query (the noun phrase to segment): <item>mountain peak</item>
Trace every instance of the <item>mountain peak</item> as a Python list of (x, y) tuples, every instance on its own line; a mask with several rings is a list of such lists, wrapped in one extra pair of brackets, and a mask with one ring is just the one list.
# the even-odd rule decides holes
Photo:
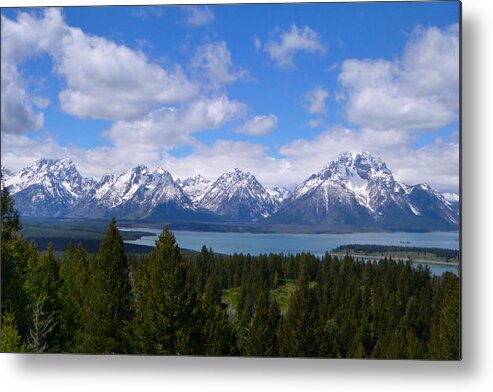
[(39, 158), (39, 159), (35, 161), (32, 165), (25, 169), (32, 168), (37, 168), (44, 167), (48, 168), (50, 167), (71, 168), (75, 168), (75, 165), (73, 161), (68, 158), (56, 159)]
[(249, 172), (245, 172), (242, 170), (236, 167), (232, 168), (223, 173), (223, 175), (232, 175), (245, 176), (249, 176), (252, 174)]
[(200, 200), (199, 207), (212, 211), (217, 214), (222, 215), (227, 215), (234, 219), (254, 221), (269, 216), (273, 211), (275, 207), (275, 203), (272, 197), (267, 191), (250, 172), (244, 172), (238, 168), (233, 168), (228, 170), (209, 186), (207, 190)]
[(395, 185), (395, 181), (391, 172), (381, 158), (376, 158), (366, 151), (350, 152), (349, 151), (342, 154), (335, 160), (329, 163), (317, 176), (321, 176), (324, 180), (345, 181), (351, 181), (359, 186), (364, 182), (370, 181), (375, 182), (377, 181), (383, 183), (387, 187), (391, 188)]

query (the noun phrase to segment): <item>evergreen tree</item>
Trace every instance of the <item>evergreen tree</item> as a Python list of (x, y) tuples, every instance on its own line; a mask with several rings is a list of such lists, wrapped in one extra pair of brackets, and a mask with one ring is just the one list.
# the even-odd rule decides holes
[(100, 245), (99, 250), (90, 266), (86, 297), (84, 301), (81, 323), (82, 325), (77, 335), (78, 350), (88, 353), (124, 353), (128, 351), (125, 339), (125, 329), (128, 321), (131, 317), (130, 304), (131, 289), (129, 279), (129, 265), (124, 250), (123, 240), (116, 226), (116, 221), (112, 219), (106, 235)]
[(441, 299), (441, 303), (432, 328), (428, 351), (428, 357), (432, 359), (451, 360), (456, 360), (460, 359), (460, 304), (459, 279), (451, 273), (447, 273), (442, 277), (444, 280), (444, 290)]
[(59, 350), (59, 341), (57, 336), (59, 329), (59, 306), (57, 294), (60, 285), (58, 260), (51, 244), (48, 245), (48, 248), (44, 255), (39, 255), (33, 243), (30, 246), (30, 257), (27, 264), (27, 271), (24, 283), (24, 289), (29, 300), (29, 307), (31, 324), (30, 325), (29, 339), (32, 351), (37, 352), (48, 350), (55, 352)]
[(297, 287), (291, 296), (288, 310), (280, 325), (279, 338), (279, 352), (281, 356), (306, 357), (318, 357), (320, 346), (318, 316), (318, 306), (315, 294), (313, 289), (309, 288), (309, 274), (307, 266), (303, 259), (300, 265), (300, 270)]
[(151, 354), (200, 354), (202, 349), (199, 320), (200, 320), (199, 303), (195, 289), (195, 283), (190, 263), (182, 257), (174, 236), (169, 229), (165, 228), (156, 242), (156, 247), (145, 264), (141, 265), (134, 278), (135, 294), (134, 306), (135, 315), (131, 325), (131, 332), (137, 352)]
[(22, 228), (21, 226), (18, 212), (15, 208), (15, 203), (8, 190), (3, 183), (3, 174), (0, 170), (1, 193), (0, 198), (1, 224), (1, 236), (2, 242), (9, 242), (16, 233)]
[(24, 276), (26, 267), (26, 261), (29, 257), (27, 244), (24, 239), (18, 236), (17, 233), (21, 228), (18, 211), (15, 208), (14, 201), (2, 181), (3, 176), (0, 170), (1, 191), (0, 200), (1, 224), (1, 247), (0, 251), (1, 257), (1, 314), (11, 313), (15, 313), (21, 334), (27, 333), (29, 320), (29, 317), (26, 310), (27, 300), (23, 287)]
[(85, 297), (87, 290), (89, 267), (88, 255), (81, 244), (76, 248), (70, 243), (63, 255), (60, 266), (60, 276), (62, 283), (57, 293), (61, 307), (60, 312), (60, 325), (61, 343), (60, 350), (66, 352), (70, 352), (75, 350), (75, 341), (76, 333), (81, 326), (81, 315)]
[(255, 356), (270, 357), (278, 355), (278, 346), (277, 335), (280, 319), (280, 311), (277, 302), (270, 298), (268, 290), (263, 289), (255, 306), (254, 315), (250, 330), (249, 337), (246, 346), (246, 354), (250, 356)]
[(221, 305), (221, 293), (214, 277), (210, 277), (207, 282), (205, 287), (205, 291), (202, 297), (203, 321), (202, 333), (204, 340), (204, 355), (213, 356), (224, 356), (236, 354), (236, 337), (232, 326), (229, 321), (228, 316), (225, 310)]
[(2, 316), (1, 334), (0, 345), (0, 352), (25, 352), (26, 348), (19, 333), (16, 323), (15, 317), (13, 313), (7, 313)]

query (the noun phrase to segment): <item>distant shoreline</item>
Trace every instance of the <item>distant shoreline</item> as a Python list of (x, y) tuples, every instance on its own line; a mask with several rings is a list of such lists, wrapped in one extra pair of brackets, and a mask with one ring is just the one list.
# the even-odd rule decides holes
[[(378, 256), (378, 255), (374, 256), (358, 254), (348, 253), (352, 257), (356, 259), (361, 258), (359, 259), (376, 260), (380, 260), (386, 257), (395, 261), (399, 260), (406, 261), (410, 261), (415, 263), (430, 264), (438, 265), (455, 266), (459, 266), (461, 262), (448, 262), (439, 260), (417, 259), (406, 259), (399, 256), (391, 255)], [(343, 253), (329, 253), (331, 256), (344, 257), (347, 255)]]

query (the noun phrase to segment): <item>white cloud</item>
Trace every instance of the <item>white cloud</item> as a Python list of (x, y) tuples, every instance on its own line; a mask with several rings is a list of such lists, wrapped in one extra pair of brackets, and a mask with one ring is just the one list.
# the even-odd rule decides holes
[(302, 171), (294, 168), (303, 168), (305, 172), (314, 173), (320, 171), (324, 165), (336, 158), (341, 152), (363, 150), (383, 159), (391, 170), (398, 181), (410, 184), (426, 182), (441, 191), (457, 191), (459, 182), (459, 145), (457, 140), (452, 139), (445, 142), (438, 139), (433, 143), (415, 150), (411, 146), (416, 139), (413, 133), (390, 130), (380, 130), (364, 129), (359, 131), (338, 126), (329, 129), (311, 140), (299, 139), (279, 148), (280, 154), (293, 166), (292, 173), (293, 178), (298, 179), (303, 175)]
[(250, 135), (258, 136), (267, 134), (271, 132), (277, 127), (278, 119), (276, 115), (270, 114), (268, 115), (259, 115), (255, 116), (247, 121), (239, 127), (234, 130), (234, 132), (239, 133)]
[(151, 105), (184, 102), (197, 94), (197, 87), (188, 80), (180, 66), (176, 65), (173, 70), (166, 70), (155, 64), (150, 63), (143, 53), (132, 50), (125, 46), (116, 44), (103, 38), (87, 35), (79, 29), (71, 28), (71, 35), (65, 39), (62, 51), (55, 54), (56, 69), (59, 74), (65, 77), (67, 88), (59, 94), (62, 109), (68, 113), (84, 118), (115, 120), (132, 118), (144, 114)]
[(140, 119), (132, 121), (118, 121), (106, 132), (106, 136), (113, 142), (116, 148), (131, 149), (136, 149), (147, 146), (157, 149), (168, 150), (184, 144), (193, 144), (192, 134), (201, 131), (219, 128), (229, 121), (242, 116), (246, 113), (246, 105), (238, 101), (230, 100), (224, 95), (212, 99), (202, 98), (198, 99), (183, 107), (165, 107), (152, 112)]
[(359, 125), (376, 129), (425, 130), (433, 130), (457, 120), (458, 116), (459, 96), (459, 49), (458, 26), (454, 26), (441, 30), (435, 27), (416, 29), (411, 35), (400, 59), (393, 61), (378, 59), (357, 60), (353, 59), (344, 61), (338, 79), (342, 89), (338, 95), (346, 105), (347, 120)]
[(434, 143), (427, 145), (416, 150), (411, 151), (407, 154), (402, 156), (392, 156), (390, 162), (394, 168), (394, 176), (406, 182), (412, 184), (427, 182), (439, 191), (449, 191), (458, 193), (459, 181), (459, 143), (454, 141), (444, 141), (437, 139)]
[(320, 86), (316, 86), (305, 94), (303, 102), (306, 109), (308, 113), (322, 115), (326, 113), (326, 101), (329, 96), (328, 90)]
[(316, 128), (320, 126), (323, 122), (323, 119), (321, 118), (312, 118), (314, 119), (310, 119), (308, 123), (311, 128)]
[(36, 160), (40, 158), (62, 158), (66, 156), (66, 151), (62, 148), (52, 139), (48, 137), (33, 139), (22, 134), (4, 133), (2, 132), (1, 138), (2, 152), (1, 150), (2, 165), (12, 171), (16, 171), (30, 165)]
[[(220, 128), (232, 121), (244, 117), (249, 110), (245, 104), (220, 94), (221, 90), (207, 90), (200, 79), (192, 82), (178, 65), (165, 68), (150, 61), (143, 53), (103, 38), (89, 35), (66, 24), (59, 10), (50, 8), (36, 16), (21, 12), (16, 20), (2, 19), (2, 163), (9, 169), (16, 170), (28, 165), (40, 157), (61, 158), (70, 156), (84, 175), (97, 177), (109, 172), (120, 172), (143, 162), (151, 167), (161, 165), (180, 178), (199, 172), (212, 179), (234, 166), (252, 172), (265, 185), (295, 186), (346, 150), (366, 150), (385, 159), (399, 181), (413, 183), (425, 181), (441, 190), (458, 191), (458, 140), (440, 140), (416, 150), (411, 147), (420, 135), (404, 131), (427, 129), (447, 124), (458, 117), (457, 26), (444, 30), (433, 28), (416, 30), (411, 37), (401, 58), (392, 62), (384, 60), (348, 60), (342, 64), (339, 79), (341, 89), (333, 93), (346, 108), (349, 120), (363, 127), (359, 130), (335, 126), (310, 140), (296, 140), (279, 148), (280, 157), (271, 156), (266, 145), (228, 140), (219, 140), (209, 146), (198, 142), (195, 133)], [(45, 98), (33, 95), (17, 67), (29, 58), (47, 52), (54, 59), (54, 71), (64, 79), (65, 89), (60, 95), (60, 104), (64, 111), (83, 118), (102, 118), (115, 121), (105, 134), (111, 145), (84, 150), (76, 146), (61, 146), (49, 137), (29, 138), (21, 133), (44, 126), (42, 109), (50, 102)], [(307, 27), (299, 29), (295, 25), (262, 46), (280, 68), (294, 67), (294, 56), (299, 52), (322, 53), (326, 51), (315, 32)], [(203, 71), (212, 87), (217, 88), (240, 79), (246, 72), (233, 64), (229, 50), (223, 41), (200, 46), (193, 61), (195, 69)], [(234, 131), (251, 135), (267, 134), (277, 127), (277, 116), (271, 114), (251, 117)], [(326, 111), (327, 90), (319, 87), (308, 92), (305, 102), (307, 111), (312, 114), (311, 125), (318, 126)], [(192, 146), (192, 153), (185, 157), (173, 157), (169, 150), (184, 145)]]
[(254, 45), (256, 49), (256, 50), (260, 50), (262, 47), (262, 43), (260, 39), (256, 36), (254, 38)]
[(38, 55), (44, 51), (56, 47), (57, 43), (56, 37), (62, 37), (65, 30), (59, 23), (62, 19), (59, 10), (51, 8), (46, 10), (43, 18), (38, 19), (26, 13), (19, 13), (16, 22), (1, 15), (1, 96), (1, 131), (8, 133), (20, 133), (35, 129), (43, 128), (44, 118), (43, 113), (36, 111), (35, 107), (41, 109), (45, 107), (48, 102), (45, 97), (35, 97), (30, 94), (28, 85), (20, 73), (17, 67), (29, 57)]
[(51, 8), (46, 10), (38, 17), (22, 12), (15, 21), (2, 17), (2, 61), (16, 66), (27, 59), (40, 53), (48, 53), (53, 59), (55, 72), (64, 78), (66, 87), (59, 95), (60, 104), (63, 110), (70, 114), (83, 118), (114, 120), (130, 119), (145, 114), (151, 106), (158, 104), (171, 104), (188, 101), (198, 94), (198, 87), (187, 78), (180, 66), (176, 65), (167, 70), (156, 64), (151, 63), (143, 53), (115, 43), (104, 38), (86, 34), (82, 30), (67, 26), (59, 9)]
[(280, 33), (276, 40), (270, 40), (264, 45), (264, 49), (276, 63), (279, 68), (284, 69), (292, 68), (295, 66), (294, 61), (294, 57), (297, 52), (303, 52), (314, 53), (318, 52), (322, 54), (326, 52), (326, 47), (319, 41), (318, 33), (308, 27), (298, 28), (294, 23), (289, 30), (280, 32)]
[(191, 66), (198, 74), (206, 76), (213, 87), (218, 87), (222, 85), (229, 84), (234, 82), (246, 75), (246, 71), (241, 68), (234, 65), (232, 61), (231, 54), (224, 40), (199, 46), (191, 62)]
[(187, 5), (182, 7), (186, 14), (184, 21), (185, 24), (191, 27), (200, 27), (212, 23), (214, 19), (214, 15), (210, 8), (206, 6), (191, 6)]
[[(365, 150), (385, 161), (397, 180), (409, 184), (426, 182), (439, 191), (458, 192), (459, 176), (459, 148), (458, 141), (454, 139), (443, 141), (438, 139), (433, 143), (416, 150), (411, 149), (413, 134), (404, 132), (367, 130), (357, 131), (341, 127), (333, 127), (311, 140), (300, 139), (279, 148), (280, 158), (270, 156), (267, 146), (243, 141), (218, 140), (210, 146), (192, 141), (193, 151), (187, 156), (178, 158), (171, 156), (166, 150), (171, 146), (166, 144), (168, 134), (158, 132), (158, 126), (148, 124), (147, 132), (155, 132), (159, 142), (152, 144), (139, 144), (138, 135), (133, 135), (130, 128), (120, 134), (121, 140), (115, 140), (115, 146), (83, 150), (75, 146), (59, 147), (52, 138), (34, 140), (23, 135), (2, 134), (2, 165), (11, 170), (19, 170), (41, 157), (59, 158), (68, 157), (74, 161), (83, 175), (98, 178), (107, 173), (118, 173), (143, 163), (151, 167), (163, 166), (176, 177), (185, 178), (194, 174), (201, 174), (210, 179), (215, 179), (225, 171), (233, 167), (238, 167), (253, 174), (265, 185), (286, 186), (292, 188), (320, 170), (343, 151)], [(125, 136), (129, 139), (127, 144), (122, 142)]]
[(138, 18), (143, 20), (147, 20), (150, 18), (161, 18), (165, 13), (165, 11), (164, 6), (135, 6), (133, 7), (132, 8), (132, 15)]
[(44, 117), (43, 113), (35, 113), (34, 106), (41, 108), (47, 102), (42, 99), (30, 96), (26, 90), (25, 82), (20, 75), (15, 65), (3, 61), (2, 56), (1, 89), (1, 133), (22, 133), (31, 130), (42, 128), (44, 123)]
[(223, 140), (218, 140), (210, 146), (203, 144), (197, 144), (194, 148), (193, 152), (188, 156), (183, 158), (167, 157), (164, 161), (164, 167), (168, 168), (174, 176), (181, 178), (185, 178), (195, 174), (201, 174), (213, 181), (226, 171), (234, 167), (237, 167), (244, 171), (249, 171), (264, 185), (271, 184), (278, 185), (282, 185), (284, 180), (289, 179), (289, 165), (284, 160), (272, 158), (269, 154), (265, 145), (241, 141)]

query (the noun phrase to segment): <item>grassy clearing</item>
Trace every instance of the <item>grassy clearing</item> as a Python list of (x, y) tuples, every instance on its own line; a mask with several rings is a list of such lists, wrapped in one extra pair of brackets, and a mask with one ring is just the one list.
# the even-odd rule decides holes
[[(288, 280), (277, 288), (270, 291), (271, 296), (278, 304), (280, 308), (281, 314), (283, 315), (287, 312), (289, 305), (289, 301), (292, 294), (296, 288), (297, 284), (296, 280)], [(223, 290), (222, 303), (226, 304), (231, 311), (235, 312), (237, 308), (240, 292), (240, 287), (235, 287), (229, 289)], [(309, 287), (313, 288), (316, 284), (316, 282), (310, 282)]]

